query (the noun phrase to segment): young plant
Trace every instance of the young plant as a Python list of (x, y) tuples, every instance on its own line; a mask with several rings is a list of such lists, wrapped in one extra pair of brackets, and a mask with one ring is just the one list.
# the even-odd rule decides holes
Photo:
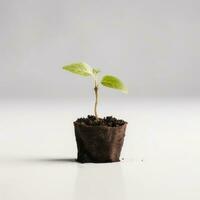
[(98, 74), (100, 73), (100, 70), (95, 68), (90, 67), (87, 63), (81, 62), (79, 63), (75, 63), (68, 65), (64, 66), (63, 69), (70, 72), (86, 77), (87, 77), (91, 76), (94, 81), (95, 102), (94, 107), (94, 113), (97, 120), (98, 120), (98, 114), (97, 110), (99, 95), (99, 91), (100, 83), (104, 86), (107, 87), (111, 88), (116, 89), (124, 93), (128, 93), (128, 90), (121, 80), (114, 76), (108, 75), (103, 76), (103, 77), (100, 82), (99, 80)]

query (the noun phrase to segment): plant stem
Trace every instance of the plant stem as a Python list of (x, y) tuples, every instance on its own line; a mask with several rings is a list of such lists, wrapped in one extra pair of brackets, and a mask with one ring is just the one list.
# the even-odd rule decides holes
[(98, 120), (97, 108), (98, 104), (98, 86), (96, 81), (95, 80), (95, 85), (94, 89), (95, 93), (95, 102), (94, 111), (96, 119)]

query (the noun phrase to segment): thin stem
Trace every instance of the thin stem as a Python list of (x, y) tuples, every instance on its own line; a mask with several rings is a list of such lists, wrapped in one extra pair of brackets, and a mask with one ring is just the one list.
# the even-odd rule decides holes
[(97, 105), (98, 107), (98, 85), (96, 79), (95, 81), (95, 85), (94, 89), (95, 93), (95, 102), (94, 111), (96, 119), (98, 120)]

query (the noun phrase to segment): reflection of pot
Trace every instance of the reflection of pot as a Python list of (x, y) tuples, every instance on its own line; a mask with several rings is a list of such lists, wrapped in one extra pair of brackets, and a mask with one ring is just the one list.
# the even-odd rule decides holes
[(101, 164), (97, 165), (91, 164), (85, 166), (79, 165), (78, 164), (77, 173), (77, 177), (75, 182), (74, 193), (74, 199), (77, 200), (121, 200), (126, 199), (125, 192), (125, 184), (123, 174), (124, 167), (123, 163), (109, 163), (105, 164)]
[(115, 127), (105, 126), (90, 126), (76, 122), (74, 122), (76, 140), (77, 144), (78, 152), (78, 156), (77, 161), (83, 163), (92, 162), (96, 163), (115, 162), (119, 161), (119, 159), (124, 140), (125, 132), (127, 124), (126, 121), (123, 125)]

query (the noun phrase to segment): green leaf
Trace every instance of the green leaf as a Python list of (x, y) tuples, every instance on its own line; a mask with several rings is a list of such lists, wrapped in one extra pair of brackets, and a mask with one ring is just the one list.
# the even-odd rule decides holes
[(83, 62), (79, 63), (75, 63), (68, 65), (64, 66), (63, 69), (67, 71), (69, 71), (76, 74), (83, 76), (90, 76), (92, 75), (92, 71), (91, 67), (86, 63)]
[(104, 86), (115, 89), (122, 91), (120, 92), (128, 93), (128, 90), (121, 80), (116, 77), (109, 75), (107, 75), (103, 77), (101, 81), (101, 84)]

